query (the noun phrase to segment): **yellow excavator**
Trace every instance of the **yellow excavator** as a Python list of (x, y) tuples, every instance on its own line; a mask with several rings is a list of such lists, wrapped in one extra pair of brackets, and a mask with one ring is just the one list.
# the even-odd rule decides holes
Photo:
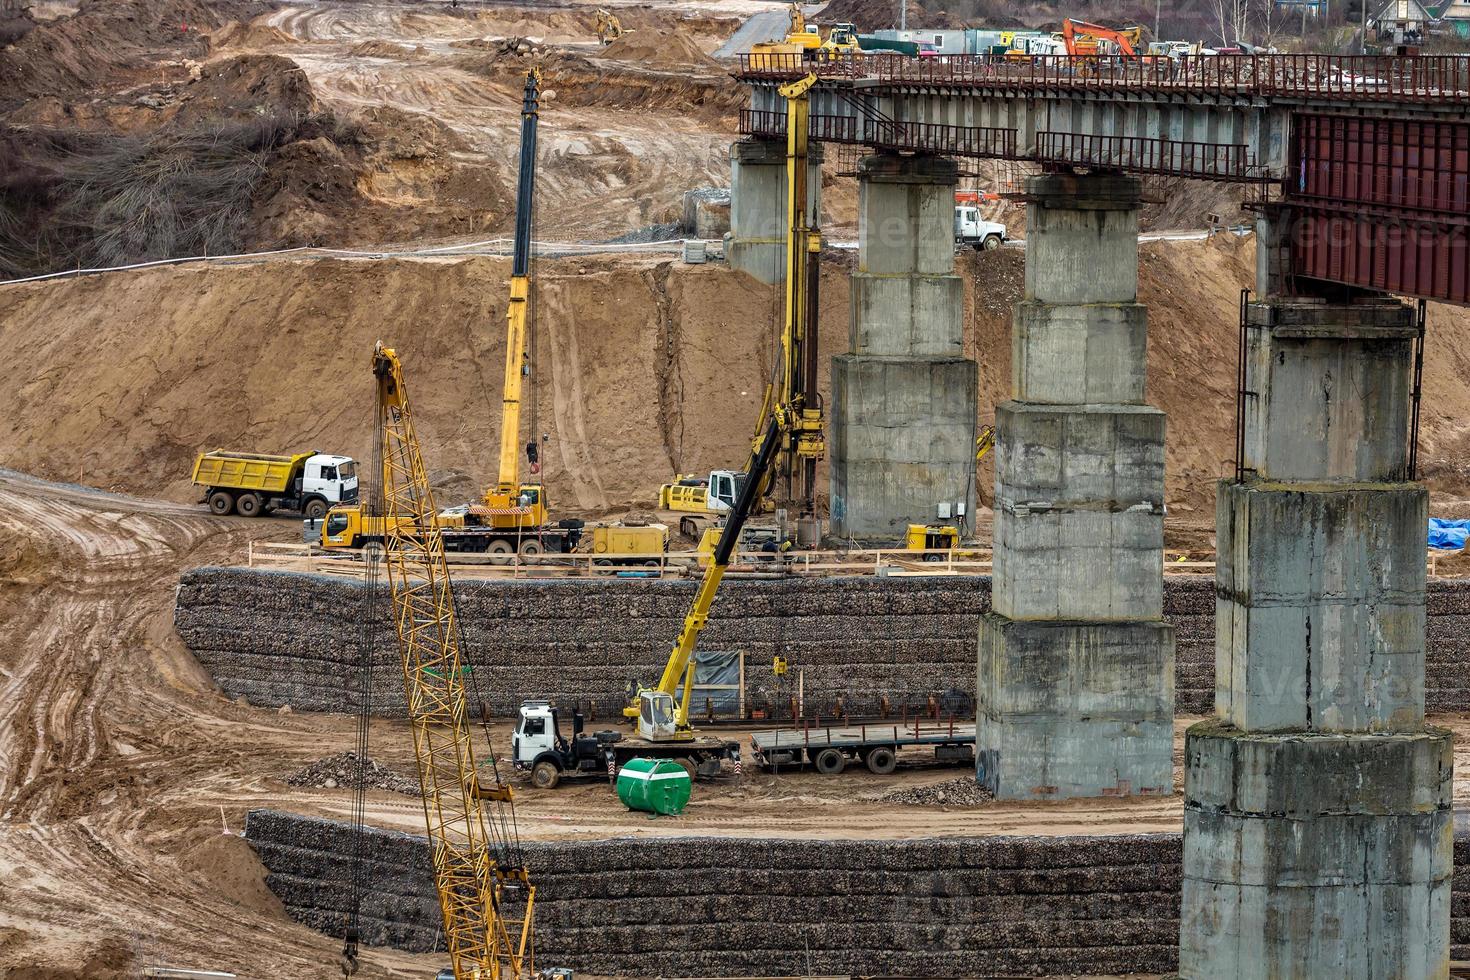
[(779, 41), (766, 41), (753, 44), (748, 54), (751, 67), (776, 66), (796, 60), (797, 55), (802, 60), (810, 60), (833, 54), (857, 54), (860, 50), (855, 26), (850, 23), (835, 24), (824, 41), (818, 25), (806, 22), (799, 3), (792, 3), (789, 9), (789, 21), (787, 35)]
[[(443, 534), (414, 428), (414, 420), (397, 353), (379, 343), (372, 357), (372, 371), (376, 382), (382, 506), (388, 522), (384, 555), (416, 755), (435, 882), (452, 969), (456, 980), (517, 980), (534, 974), (533, 924), (535, 891), (518, 842), (512, 788), (501, 782), (492, 756), (487, 770), (479, 768), (473, 747), (465, 682), (472, 675), (462, 652)], [(356, 937), (350, 934), (343, 960), (355, 963)]]
[(628, 33), (624, 30), (618, 17), (605, 8), (598, 8), (595, 13), (595, 31), (601, 44), (606, 45)]
[[(656, 687), (640, 689), (623, 714), (637, 723), (641, 737), (653, 740), (696, 739), (689, 718), (696, 645), (746, 522), (773, 483), (780, 459), (785, 459), (789, 498), (800, 501), (806, 514), (814, 515), (815, 469), (825, 450), (823, 413), (817, 387), (817, 280), (821, 234), (808, 223), (807, 208), (810, 91), (818, 76), (810, 74), (778, 89), (787, 104), (787, 214), (785, 311), (778, 371), (764, 402), (758, 436), (737, 493), (694, 598)], [(683, 698), (675, 699), (682, 681)]]

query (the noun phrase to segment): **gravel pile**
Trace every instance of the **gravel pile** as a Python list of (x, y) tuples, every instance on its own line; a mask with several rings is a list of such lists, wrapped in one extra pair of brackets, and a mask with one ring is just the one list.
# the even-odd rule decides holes
[(912, 787), (888, 793), (880, 798), (881, 802), (909, 805), (981, 806), (992, 802), (993, 798), (990, 792), (982, 787), (970, 776), (963, 776), (946, 782), (925, 786)]
[[(354, 788), (357, 781), (357, 755), (352, 752), (343, 752), (311, 763), (286, 777), (286, 782), (291, 786), (319, 788)], [(420, 796), (420, 786), (417, 779), (388, 768), (369, 758), (367, 762), (366, 781), (369, 788), (387, 791), (415, 797)]]

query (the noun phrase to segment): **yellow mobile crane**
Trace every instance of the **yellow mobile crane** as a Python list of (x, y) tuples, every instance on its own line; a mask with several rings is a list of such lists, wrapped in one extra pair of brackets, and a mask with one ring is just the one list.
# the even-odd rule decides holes
[[(448, 550), (487, 552), (493, 561), (508, 562), (517, 551), (524, 557), (573, 551), (580, 541), (584, 523), (579, 520), (549, 521), (546, 488), (538, 479), (520, 481), (520, 429), (522, 390), (531, 367), (527, 347), (532, 291), (532, 234), (541, 72), (533, 66), (526, 74), (524, 85), (515, 228), (508, 308), (498, 480), (476, 503), (449, 509), (438, 515)], [(320, 532), (323, 548), (336, 549), (381, 545), (387, 534), (386, 518), (366, 515), (362, 508), (342, 506), (329, 512)], [(524, 447), (533, 478), (540, 472), (539, 446), (534, 436)]]
[[(673, 645), (660, 681), (655, 687), (640, 690), (632, 703), (623, 709), (625, 717), (636, 719), (641, 737), (652, 740), (696, 739), (689, 721), (690, 694), (694, 678), (694, 652), (725, 571), (740, 540), (741, 531), (778, 471), (778, 458), (784, 459), (789, 499), (800, 499), (804, 515), (815, 516), (815, 468), (825, 451), (823, 413), (817, 386), (817, 325), (820, 233), (807, 222), (807, 157), (809, 146), (809, 92), (818, 76), (811, 74), (778, 89), (787, 102), (787, 214), (785, 316), (777, 375), (767, 393), (749, 463), (690, 610)], [(682, 680), (683, 699), (674, 698)]]
[(519, 850), (511, 787), (501, 783), (492, 761), (492, 780), (485, 782), (474, 758), (464, 681), (469, 669), (461, 656), (459, 632), (444, 545), (425, 466), (417, 442), (400, 362), (394, 350), (378, 343), (371, 364), (376, 383), (384, 510), (389, 519), (385, 557), (435, 878), (451, 965), (457, 980), (494, 980), (529, 976), (533, 970), (533, 918), (535, 890)]

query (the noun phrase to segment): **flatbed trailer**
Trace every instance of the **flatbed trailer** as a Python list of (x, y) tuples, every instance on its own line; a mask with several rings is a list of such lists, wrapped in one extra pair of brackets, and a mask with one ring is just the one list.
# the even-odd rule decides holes
[(794, 728), (755, 731), (749, 736), (755, 763), (765, 769), (809, 764), (824, 774), (839, 774), (850, 762), (861, 761), (873, 774), (884, 775), (892, 773), (897, 766), (897, 753), (901, 748), (932, 747), (936, 761), (974, 765), (976, 726), (972, 723), (958, 723), (951, 719), (921, 719), (897, 722), (884, 721), (823, 725), (817, 724)]

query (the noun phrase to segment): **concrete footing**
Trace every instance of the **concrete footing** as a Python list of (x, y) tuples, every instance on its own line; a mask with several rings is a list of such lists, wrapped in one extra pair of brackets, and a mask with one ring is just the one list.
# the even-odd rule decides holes
[(1324, 976), (1351, 978), (1447, 977), (1449, 952), (1453, 758), (1449, 733), (1424, 727), (1426, 490), (1408, 478), (1415, 326), (1411, 310), (1393, 301), (1332, 305), (1311, 300), (1277, 298), (1248, 307), (1245, 329), (1244, 480), (1222, 482), (1217, 497), (1216, 720), (1191, 727), (1187, 739), (1180, 973), (1187, 980)]
[[(785, 241), (788, 229), (787, 213), (786, 146), (784, 141), (748, 138), (731, 143), (730, 231), (725, 237), (725, 257), (730, 267), (748, 273), (762, 282), (772, 284), (785, 281)], [(821, 147), (814, 143), (809, 151), (808, 220), (812, 227), (819, 226)]]
[(1163, 623), (1162, 571), (1165, 414), (1145, 404), (1147, 322), (1145, 309), (1136, 302), (1138, 181), (1127, 177), (1048, 175), (1030, 179), (1025, 299), (1016, 307), (1012, 349), (1013, 399), (997, 407), (993, 611), (981, 625), (977, 674), (977, 777), (1000, 799), (1020, 799), (1171, 793), (1174, 632)]
[(947, 521), (970, 520), (974, 510), (974, 446), (978, 383), (977, 363), (963, 357), (963, 286), (953, 269), (953, 191), (957, 171), (953, 162), (936, 158), (883, 155), (865, 158), (859, 166), (860, 220), (858, 268), (851, 276), (850, 350), (832, 361), (830, 496), (833, 537), (890, 546), (903, 537), (907, 524), (930, 522), (945, 513)]

